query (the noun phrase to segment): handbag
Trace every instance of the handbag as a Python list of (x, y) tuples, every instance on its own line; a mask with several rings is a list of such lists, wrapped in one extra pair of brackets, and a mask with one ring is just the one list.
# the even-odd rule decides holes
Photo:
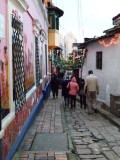
[(85, 93), (84, 94), (84, 89), (82, 89), (79, 91), (79, 95), (84, 95)]
[(70, 90), (70, 82), (69, 85), (67, 89), (68, 94)]

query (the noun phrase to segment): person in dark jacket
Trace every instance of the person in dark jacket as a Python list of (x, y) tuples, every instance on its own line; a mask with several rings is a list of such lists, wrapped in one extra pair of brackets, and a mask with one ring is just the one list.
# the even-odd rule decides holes
[(69, 104), (69, 96), (67, 86), (68, 83), (70, 82), (69, 77), (65, 77), (67, 78), (63, 80), (62, 85), (62, 95), (64, 98), (65, 107), (66, 106), (70, 105)]
[(59, 84), (59, 80), (56, 74), (54, 74), (51, 80), (51, 88), (53, 96), (54, 99), (55, 97), (58, 98), (58, 94)]
[(83, 79), (81, 79), (80, 83), (79, 87), (80, 86), (79, 94), (80, 98), (80, 106), (82, 109), (83, 105), (85, 110), (86, 108), (86, 93), (85, 95), (84, 90), (85, 80)]

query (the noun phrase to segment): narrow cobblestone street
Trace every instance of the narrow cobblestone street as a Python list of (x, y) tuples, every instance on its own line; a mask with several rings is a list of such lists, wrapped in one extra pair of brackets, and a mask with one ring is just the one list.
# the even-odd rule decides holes
[(74, 146), (75, 152), (78, 157), (83, 160), (87, 159), (88, 160), (92, 159), (103, 160), (119, 160), (120, 158), (120, 134), (118, 128), (117, 128), (102, 117), (98, 114), (88, 115), (84, 109), (79, 109), (78, 105), (77, 104), (77, 109), (74, 111), (70, 110), (67, 108), (65, 108), (65, 114), (68, 127)]
[(120, 160), (120, 136), (119, 129), (113, 125), (107, 120), (98, 113), (88, 115), (87, 111), (85, 109), (81, 109), (78, 102), (75, 110), (72, 110), (68, 107), (64, 107), (63, 100), (59, 95), (59, 99), (52, 99), (52, 95), (44, 105), (42, 109), (35, 119), (33, 123), (29, 129), (25, 137), (13, 159), (14, 160), (19, 160), (17, 159), (24, 160)]

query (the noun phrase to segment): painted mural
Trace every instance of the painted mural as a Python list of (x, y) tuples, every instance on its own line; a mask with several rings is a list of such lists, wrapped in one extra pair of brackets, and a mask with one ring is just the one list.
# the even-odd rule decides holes
[(8, 58), (7, 43), (5, 29), (6, 31), (6, 18), (5, 20), (6, 14), (7, 14), (5, 9), (2, 8), (4, 7), (1, 7), (2, 6), (5, 6), (5, 2), (0, 2), (0, 12), (1, 10), (0, 15), (0, 38), (1, 36), (0, 43), (0, 88), (1, 100), (2, 114), (5, 114), (3, 115), (2, 115), (2, 119), (6, 114), (6, 110), (9, 110), (10, 106), (9, 105), (9, 93), (8, 76)]
[(27, 48), (27, 40), (28, 42), (27, 36), (28, 35), (24, 34), (24, 49), (25, 53), (24, 51), (25, 57), (24, 55), (25, 70), (25, 87), (26, 91), (30, 89), (34, 84), (34, 65), (33, 67), (34, 63), (33, 59), (34, 61), (34, 54), (33, 56), (34, 49), (33, 51), (34, 47), (33, 49), (33, 44), (32, 42), (30, 48)]
[(41, 86), (36, 90), (37, 91), (33, 93), (30, 98), (22, 108), (16, 116), (14, 120), (10, 124), (5, 131), (5, 134), (2, 140), (2, 146), (3, 160), (5, 160), (5, 158), (7, 155), (10, 149), (14, 143), (20, 132), (25, 122), (29, 116), (32, 110), (34, 105), (36, 104), (37, 100), (38, 99), (40, 94), (41, 94), (42, 90), (41, 91)]
[[(5, 121), (7, 121), (7, 125), (2, 128), (3, 129), (1, 133), (2, 138), (0, 140), (0, 152), (2, 155), (0, 154), (0, 159), (5, 160), (11, 151), (11, 149), (13, 145), (17, 139), (26, 123), (26, 122), (30, 116), (33, 109), (38, 102), (39, 99), (42, 94), (43, 88), (42, 83), (38, 86), (34, 92), (30, 94), (29, 99), (27, 99), (23, 105), (17, 113), (14, 111), (14, 103), (12, 103), (10, 98), (8, 94), (14, 90), (11, 86), (13, 75), (11, 74), (12, 70), (10, 70), (12, 67), (12, 63), (9, 55), (12, 55), (11, 48), (11, 41), (9, 41), (9, 36), (6, 34), (11, 34), (12, 33), (10, 29), (8, 29), (9, 25), (7, 17), (10, 18), (11, 14), (11, 12), (9, 12), (14, 10), (19, 12), (17, 13), (20, 14), (21, 20), (23, 24), (24, 52), (24, 61), (25, 83), (25, 90), (28, 91), (31, 89), (34, 84), (35, 80), (34, 78), (35, 62), (35, 49), (34, 45), (35, 41), (34, 40), (33, 23), (33, 19), (37, 18), (37, 19), (41, 20), (41, 18), (42, 14), (37, 13), (37, 10), (34, 1), (29, 1), (29, 7), (31, 12), (28, 10), (23, 13), (16, 7), (16, 3), (20, 1), (17, 0), (12, 3), (12, 0), (10, 1), (2, 0), (4, 1), (0, 1), (0, 14), (2, 11), (2, 13), (5, 17), (6, 31), (5, 29), (6, 36), (2, 39), (0, 41), (0, 71), (1, 99), (1, 105), (3, 109), (12, 110), (10, 110), (12, 114), (10, 114), (6, 117)], [(47, 84), (48, 80), (48, 78), (43, 78), (42, 75), (42, 65), (44, 66), (45, 62), (42, 61), (42, 55), (40, 56), (41, 64), (41, 79), (43, 79), (43, 83)], [(9, 103), (9, 99), (10, 99), (11, 105), (10, 107)], [(42, 20), (41, 23), (44, 27), (45, 23), (43, 24)], [(18, 4), (22, 3), (22, 1), (21, 0)], [(9, 4), (5, 3), (9, 1)]]
[(9, 108), (9, 93), (8, 89), (9, 91), (8, 78), (8, 55), (6, 49), (4, 49), (4, 54), (3, 52), (4, 57), (4, 61), (1, 61), (1, 104), (2, 108), (7, 109)]

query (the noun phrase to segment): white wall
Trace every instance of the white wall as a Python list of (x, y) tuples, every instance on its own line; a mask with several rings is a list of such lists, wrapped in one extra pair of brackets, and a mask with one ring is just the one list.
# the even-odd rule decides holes
[[(98, 41), (94, 42), (90, 43), (92, 44), (88, 44), (87, 49), (88, 50), (87, 53), (85, 61), (83, 68), (83, 79), (86, 76), (89, 69), (92, 69), (95, 75), (97, 75), (99, 81), (100, 87), (100, 91), (98, 97), (100, 100), (104, 101), (109, 104), (109, 95), (110, 93), (114, 93), (116, 94), (120, 93), (120, 43), (118, 44), (112, 44), (111, 46), (107, 47), (104, 46), (98, 43)], [(96, 69), (96, 52), (98, 51), (102, 51), (102, 70), (98, 69)]]
[(69, 55), (67, 54), (72, 53), (73, 49), (73, 43), (77, 42), (76, 41), (76, 39), (73, 33), (70, 32), (66, 34), (64, 38), (65, 47), (66, 55)]

